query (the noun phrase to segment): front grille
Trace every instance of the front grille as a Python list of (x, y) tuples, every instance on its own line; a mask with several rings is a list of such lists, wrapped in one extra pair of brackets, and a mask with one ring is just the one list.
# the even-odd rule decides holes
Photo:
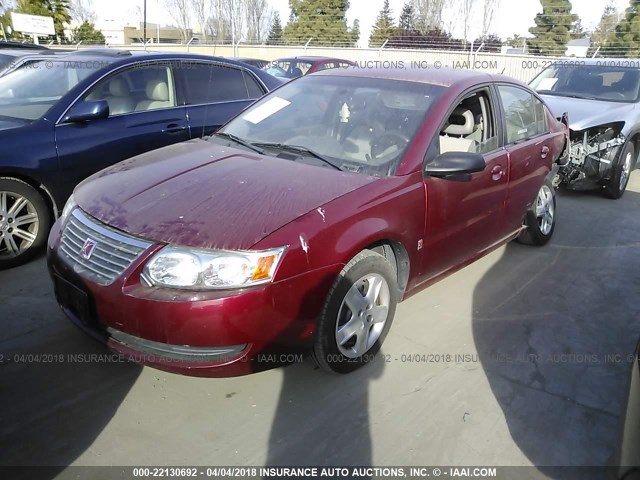
[(146, 242), (119, 232), (101, 223), (87, 215), (77, 207), (69, 217), (63, 231), (60, 246), (61, 257), (79, 275), (101, 285), (110, 285), (146, 250), (153, 244)]

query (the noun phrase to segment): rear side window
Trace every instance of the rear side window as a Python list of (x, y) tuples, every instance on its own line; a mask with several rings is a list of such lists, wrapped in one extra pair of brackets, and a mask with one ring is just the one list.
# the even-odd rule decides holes
[(506, 86), (498, 86), (499, 94), (503, 105), (507, 138), (507, 143), (510, 144), (520, 141), (527, 140), (536, 136), (546, 133), (548, 130), (544, 106), (541, 101), (529, 92), (518, 87)]
[(211, 63), (193, 63), (182, 63), (183, 78), (185, 82), (184, 89), (187, 105), (194, 105), (247, 100), (257, 97), (249, 93), (243, 72), (239, 69)]
[(250, 99), (255, 99), (259, 98), (265, 94), (263, 89), (249, 72), (244, 71), (243, 73), (248, 93)]

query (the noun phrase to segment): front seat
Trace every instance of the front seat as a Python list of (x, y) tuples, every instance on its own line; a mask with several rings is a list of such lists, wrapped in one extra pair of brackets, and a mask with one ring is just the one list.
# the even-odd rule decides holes
[(110, 115), (115, 115), (129, 113), (134, 110), (135, 103), (129, 92), (127, 84), (123, 78), (118, 77), (111, 80), (108, 85), (109, 95), (104, 98), (108, 103)]
[(440, 153), (453, 152), (475, 152), (477, 143), (473, 138), (463, 138), (474, 133), (475, 127), (474, 115), (471, 111), (462, 107), (457, 107), (451, 115), (448, 124), (441, 133), (440, 138)]
[(155, 79), (147, 82), (145, 93), (148, 99), (139, 102), (136, 107), (136, 111), (144, 111), (170, 107), (173, 106), (170, 100), (169, 89), (166, 81)]

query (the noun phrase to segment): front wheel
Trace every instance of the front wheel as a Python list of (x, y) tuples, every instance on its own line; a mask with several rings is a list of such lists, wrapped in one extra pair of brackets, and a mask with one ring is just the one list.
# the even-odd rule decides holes
[(319, 322), (313, 354), (317, 364), (326, 371), (337, 373), (348, 373), (371, 361), (380, 348), (391, 326), (397, 303), (398, 293), (396, 275), (392, 266), (383, 256), (370, 250), (365, 250), (354, 257), (344, 268), (334, 283), (326, 301)]
[(32, 258), (45, 243), (49, 230), (51, 215), (43, 198), (32, 186), (18, 179), (3, 177), (0, 180), (0, 269), (6, 269), (20, 265)]
[(626, 190), (629, 181), (630, 175), (634, 165), (634, 159), (635, 151), (634, 146), (631, 142), (627, 142), (624, 146), (622, 152), (613, 168), (613, 174), (611, 179), (604, 188), (604, 193), (608, 198), (615, 199), (621, 198)]
[(547, 180), (542, 186), (539, 191), (535, 201), (531, 207), (527, 212), (525, 219), (525, 224), (526, 228), (517, 239), (521, 244), (541, 246), (544, 245), (552, 238), (555, 228), (556, 210), (556, 195), (551, 181)]

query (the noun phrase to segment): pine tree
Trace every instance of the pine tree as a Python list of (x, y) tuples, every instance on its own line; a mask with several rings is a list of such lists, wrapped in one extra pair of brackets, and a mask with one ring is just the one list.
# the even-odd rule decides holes
[(591, 46), (587, 55), (590, 57), (594, 55), (597, 51), (602, 51), (606, 48), (608, 40), (615, 32), (616, 27), (621, 19), (621, 15), (616, 8), (612, 0), (605, 8), (598, 24), (591, 36)]
[(602, 49), (605, 56), (635, 58), (640, 57), (640, 0), (630, 0), (630, 6), (626, 9), (624, 18), (620, 21), (616, 28), (614, 33), (608, 39), (606, 47)]
[(369, 47), (374, 48), (378, 48), (384, 44), (388, 40), (392, 38), (396, 32), (396, 27), (395, 27), (391, 9), (389, 4), (389, 0), (384, 0), (383, 7), (378, 16), (373, 26), (373, 29), (369, 41)]
[(272, 21), (267, 41), (267, 45), (277, 45), (282, 43), (283, 31), (279, 14), (278, 12), (275, 12)]
[(406, 31), (413, 31), (415, 28), (415, 11), (412, 3), (409, 0), (403, 7), (399, 20), (399, 29)]
[(360, 23), (359, 19), (355, 19), (354, 22), (353, 26), (350, 30), (350, 37), (352, 42), (352, 46), (355, 47), (357, 46), (360, 36)]
[(352, 46), (352, 33), (348, 27), (346, 17), (346, 13), (349, 7), (349, 0), (289, 0), (291, 12), (290, 22), (285, 26), (283, 38), (289, 44), (305, 44), (311, 37), (314, 46)]
[(78, 42), (81, 41), (85, 44), (105, 44), (105, 38), (101, 31), (96, 29), (94, 24), (88, 21), (84, 21), (80, 26), (74, 29), (72, 33), (74, 42)]
[(540, 0), (542, 5), (542, 13), (537, 14), (534, 20), (536, 26), (528, 30), (534, 36), (529, 42), (531, 52), (538, 55), (559, 56), (564, 55), (568, 43), (571, 39), (570, 30), (578, 18), (572, 11), (572, 6), (570, 0)]

